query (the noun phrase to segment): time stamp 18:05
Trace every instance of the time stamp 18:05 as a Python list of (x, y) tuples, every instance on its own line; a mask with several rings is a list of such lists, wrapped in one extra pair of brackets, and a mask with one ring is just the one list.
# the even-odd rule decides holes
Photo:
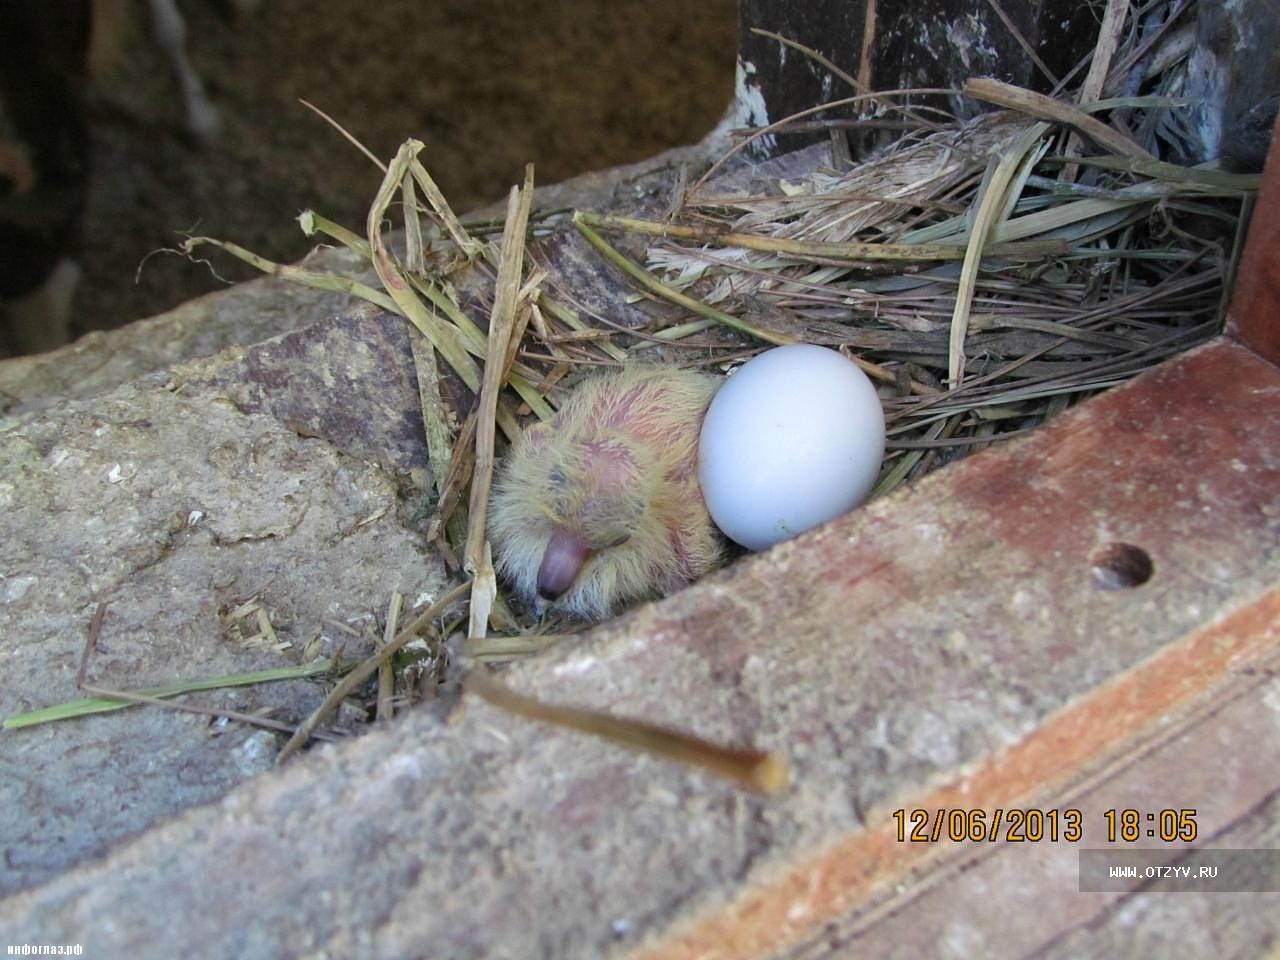
[[(897, 842), (951, 842), (1081, 842), (1084, 838), (1084, 815), (1078, 808), (1055, 809), (1023, 808), (1005, 809), (918, 808), (893, 810)], [(1170, 842), (1193, 842), (1197, 839), (1196, 808), (1164, 809), (1148, 812), (1132, 808), (1112, 808), (1102, 812), (1107, 843), (1134, 843), (1144, 838)]]

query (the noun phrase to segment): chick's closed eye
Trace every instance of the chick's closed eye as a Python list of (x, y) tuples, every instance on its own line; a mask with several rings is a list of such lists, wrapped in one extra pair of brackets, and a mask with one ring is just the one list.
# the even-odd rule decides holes
[(499, 571), (526, 603), (549, 603), (569, 614), (592, 619), (604, 618), (629, 601), (666, 594), (721, 564), (723, 544), (707, 513), (697, 482), (696, 459), (699, 428), (718, 381), (702, 373), (656, 368), (634, 368), (584, 381), (565, 403), (553, 423), (535, 425), (514, 443), (503, 465), (490, 506), (490, 532)]

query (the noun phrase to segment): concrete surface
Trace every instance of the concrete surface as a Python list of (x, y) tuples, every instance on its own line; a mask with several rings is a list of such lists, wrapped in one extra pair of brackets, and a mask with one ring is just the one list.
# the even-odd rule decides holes
[[(89, 621), (99, 601), (111, 606), (87, 679), (106, 687), (129, 688), (301, 663), (325, 655), (366, 656), (392, 589), (414, 602), (439, 594), (444, 565), (424, 538), (427, 459), (416, 376), (406, 322), (346, 296), (318, 293), (270, 276), (190, 303), (169, 314), (84, 339), (52, 354), (0, 362), (0, 620), (0, 718), (77, 698), (76, 675)], [(271, 733), (149, 710), (128, 711), (0, 735), (0, 893), (37, 885), (194, 805), (215, 800), (236, 784), (269, 769), (279, 744)], [(553, 208), (573, 202), (648, 208), (667, 202), (680, 160), (715, 148), (710, 142), (639, 164), (540, 189), (539, 202)], [(542, 262), (590, 308), (607, 309), (620, 322), (638, 318), (637, 308), (618, 305), (629, 290), (623, 277), (603, 270), (573, 229), (564, 224), (538, 247)], [(299, 723), (325, 693), (312, 682), (218, 691), (196, 701)], [(228, 622), (228, 613), (256, 597), (284, 646), (276, 651), (240, 642), (259, 627)], [(483, 317), (491, 281), (479, 270), (456, 281), (460, 296)], [(306, 261), (308, 269), (358, 275), (362, 266), (342, 250), (325, 250)]]
[[(100, 686), (129, 689), (300, 663), (344, 652), (348, 658), (369, 655), (381, 611), (394, 588), (414, 602), (443, 589), (443, 565), (401, 514), (414, 509), (414, 471), (421, 477), (426, 457), (406, 330), (398, 317), (353, 315), (313, 325), (254, 346), (153, 373), (99, 394), (64, 400), (51, 412), (30, 414), (0, 432), (0, 716), (77, 699), (76, 678), (89, 622), (99, 601), (111, 605), (87, 678)], [(278, 746), (270, 733), (190, 715), (135, 709), (0, 734), (0, 892), (39, 883), (189, 806), (217, 799), (238, 782), (269, 769)], [(324, 692), (317, 684), (295, 681), (218, 691), (195, 698), (218, 706), (299, 719), (319, 704)], [(261, 631), (257, 619), (233, 623), (229, 614), (255, 598), (269, 618), (281, 647), (244, 642)]]
[[(469, 703), (448, 725), (421, 712), (359, 740), (324, 749), (155, 829), (106, 857), (0, 904), (0, 930), (9, 941), (82, 941), (98, 955), (282, 956), (357, 952), (388, 956), (766, 956), (809, 945), (946, 863), (950, 845), (896, 841), (893, 809), (1054, 807), (1101, 764), (1123, 756), (1245, 670), (1269, 669), (1280, 641), (1280, 425), (1267, 402), (1280, 394), (1276, 369), (1227, 340), (1186, 355), (1057, 419), (1041, 431), (931, 476), (911, 489), (741, 564), (507, 673), (514, 685), (550, 699), (592, 705), (783, 751), (794, 765), (794, 790), (775, 801), (746, 795), (703, 776)], [(1229, 803), (1221, 773), (1133, 800), (1204, 808), (1199, 829), (1214, 837), (1280, 787), (1278, 769), (1261, 762)], [(1115, 540), (1140, 545), (1154, 561), (1150, 581), (1128, 590), (1102, 590), (1089, 569), (1096, 547)], [(996, 957), (1064, 947), (1071, 932), (1026, 915), (1031, 935), (960, 931), (956, 943)], [(1049, 866), (1053, 851), (1038, 844), (1009, 849), (1005, 862), (1043, 864), (1032, 903), (1074, 892), (1074, 878)], [(1280, 911), (1249, 911), (1252, 941), (1280, 936)], [(1258, 737), (1280, 728), (1274, 691), (1260, 700)], [(1105, 806), (1129, 799), (1107, 787)]]

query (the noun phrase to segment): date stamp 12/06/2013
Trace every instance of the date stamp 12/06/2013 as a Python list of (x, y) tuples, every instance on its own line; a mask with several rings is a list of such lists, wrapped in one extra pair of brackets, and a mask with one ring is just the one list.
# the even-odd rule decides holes
[[(1150, 811), (1119, 807), (1106, 810), (1086, 841), (1084, 814), (1079, 808), (1032, 808), (985, 809), (939, 808), (898, 809), (891, 813), (898, 843), (1105, 843), (1109, 846), (1079, 848), (1079, 892), (1154, 892), (1251, 893), (1280, 892), (1280, 849), (1210, 849), (1194, 846), (1199, 834), (1195, 808), (1168, 808)], [(1148, 845), (1154, 841), (1165, 845), (1154, 849)], [(1147, 847), (1134, 847), (1146, 840)]]
[[(1079, 843), (1085, 840), (1085, 817), (1079, 808), (1029, 808), (990, 809), (938, 808), (897, 809), (892, 813), (898, 843), (997, 842), (1019, 843), (1056, 842)], [(1131, 808), (1112, 808), (1102, 813), (1106, 843), (1134, 843), (1144, 839), (1157, 840), (1167, 843), (1191, 843), (1197, 839), (1196, 809), (1192, 808), (1169, 808), (1156, 811), (1142, 811)]]

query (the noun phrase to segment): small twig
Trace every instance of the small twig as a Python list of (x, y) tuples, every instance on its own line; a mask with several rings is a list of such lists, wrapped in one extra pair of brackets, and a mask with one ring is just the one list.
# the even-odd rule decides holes
[(409, 173), (423, 191), (429, 203), (447, 232), (468, 261), (479, 253), (484, 245), (471, 237), (456, 215), (424, 165), (416, 159), (418, 151), (424, 146), (419, 141), (408, 140), (406, 146), (413, 145), (417, 147), (412, 152), (412, 159), (409, 165)]
[(980, 264), (994, 228), (1011, 207), (1015, 185), (1019, 183), (1019, 173), (1026, 173), (1028, 156), (1034, 156), (1037, 143), (1048, 129), (1048, 124), (1041, 122), (1032, 125), (1019, 136), (1000, 159), (987, 183), (973, 219), (973, 224), (956, 294), (950, 329), (948, 371), (949, 385), (953, 390), (961, 385), (965, 366), (964, 342)]
[[(1073, 163), (1133, 174), (1182, 185), (1194, 189), (1240, 195), (1256, 193), (1261, 187), (1261, 174), (1232, 173), (1224, 171), (1181, 166), (1177, 164), (1147, 158), (1119, 156), (1086, 156), (1071, 159)], [(1051, 156), (1046, 162), (1066, 162)]]
[(329, 237), (366, 259), (372, 255), (367, 241), (350, 230), (310, 209), (301, 212), (296, 219), (304, 235), (309, 238), (319, 234)]
[(1089, 69), (1078, 93), (1077, 102), (1082, 106), (1096, 101), (1101, 97), (1123, 30), (1132, 0), (1108, 0), (1101, 22)]
[[(394, 674), (391, 661), (387, 659), (380, 664), (378, 672), (378, 688), (375, 718), (380, 721), (391, 720), (393, 713)], [(382, 642), (382, 648), (391, 643), (396, 635), (400, 613), (403, 603), (403, 595), (397, 590), (393, 590), (387, 611)]]
[[(13, 717), (5, 721), (4, 729), (13, 729), (40, 724), (47, 720), (64, 719), (118, 708), (131, 704), (146, 704), (183, 712), (230, 719), (265, 728), (292, 732), (294, 728), (286, 723), (223, 708), (173, 702), (161, 698), (198, 689), (213, 689), (219, 686), (217, 681), (139, 691), (118, 690), (88, 683), (86, 679), (90, 659), (97, 648), (108, 607), (107, 601), (100, 601), (96, 608), (88, 629), (76, 679), (76, 688), (97, 699), (77, 701)], [(326, 661), (323, 668), (328, 669), (330, 664)], [(226, 678), (239, 681), (243, 678)]]
[[(925, 455), (925, 450), (914, 449), (907, 451), (887, 469), (883, 471), (868, 499), (874, 500), (890, 492), (903, 482), (916, 465)], [(941, 436), (946, 427), (947, 420), (940, 420), (926, 428), (925, 439), (934, 440)]]
[[(583, 330), (590, 329), (577, 312), (550, 295), (545, 291), (540, 291), (537, 301), (537, 306), (574, 330)], [(616, 345), (610, 342), (596, 344), (602, 351), (618, 362), (624, 362), (627, 358), (626, 352)]]
[(381, 170), (385, 173), (388, 167), (332, 117), (327, 113), (305, 99), (299, 98), (300, 103), (317, 114), (353, 145)]
[(97, 647), (108, 606), (107, 601), (100, 601), (91, 620), (85, 645), (83, 649), (76, 679), (76, 689), (83, 689), (86, 681), (89, 660)]
[(928, 450), (946, 447), (962, 447), (989, 440), (1001, 441), (1032, 432), (1036, 428), (1026, 428), (1007, 431), (983, 440), (971, 437), (950, 437), (940, 436), (936, 439), (912, 440), (903, 440), (887, 439), (885, 445), (886, 449), (919, 450)]
[(465, 419), (457, 432), (453, 453), (448, 463), (447, 473), (439, 483), (440, 496), (435, 512), (428, 526), (428, 538), (434, 541), (442, 541), (445, 530), (464, 493), (473, 468), (475, 453), (476, 412), (472, 411)]
[[(1099, 30), (1088, 72), (1077, 95), (1077, 103), (1082, 106), (1095, 103), (1101, 95), (1129, 10), (1130, 0), (1108, 0)], [(1073, 131), (1068, 138), (1062, 152), (1067, 158), (1079, 154), (1079, 134)], [(1059, 172), (1060, 181), (1071, 184), (1076, 178), (1078, 167), (1073, 164), (1066, 164)]]
[(509, 372), (509, 348), (515, 327), (524, 259), (525, 237), (533, 190), (533, 166), (526, 165), (524, 188), (513, 187), (509, 193), (504, 231), (502, 235), (493, 305), (490, 315), (483, 378), (476, 411), (474, 465), (471, 474), (467, 532), (463, 556), (463, 570), (472, 577), (469, 616), (468, 636), (483, 636), (488, 627), (489, 615), (497, 594), (496, 577), (486, 527), (488, 505), (494, 468), (498, 400)]
[(757, 27), (751, 27), (751, 32), (770, 39), (796, 50), (820, 65), (832, 74), (842, 80), (858, 94), (868, 94), (868, 88), (838, 66), (828, 58), (819, 52), (794, 40), (785, 37), (775, 32)]
[(533, 191), (533, 167), (528, 165), (523, 188), (512, 187), (508, 201), (506, 226), (503, 233), (494, 301), (490, 317), (486, 358), (477, 414), (475, 469), (472, 475), (468, 537), (464, 555), (464, 569), (474, 577), (481, 568), (484, 547), (487, 506), (494, 463), (495, 423), (499, 395), (508, 374), (508, 347), (515, 323), (524, 259), (525, 236)]
[[(933, 129), (933, 125), (928, 125), (921, 121), (892, 120), (872, 117), (857, 119), (825, 119), (805, 121), (797, 121), (774, 131), (786, 134), (825, 132), (836, 130), (867, 130), (912, 131), (922, 129)], [(741, 127), (730, 131), (730, 137), (741, 138), (750, 136), (764, 129), (761, 127)]]
[(509, 660), (539, 653), (553, 646), (569, 634), (547, 634), (530, 636), (487, 636), (481, 639), (468, 639), (462, 648), (466, 656), (479, 661), (502, 660)]
[(470, 389), (478, 391), (481, 381), (480, 369), (468, 352), (463, 334), (457, 327), (430, 311), (413, 295), (410, 284), (386, 247), (382, 235), (384, 214), (407, 171), (416, 160), (416, 154), (424, 147), (419, 141), (409, 140), (402, 146), (384, 178), (366, 219), (366, 235), (372, 253), (371, 262), (388, 296), (395, 304), (394, 310), (409, 319), (430, 341)]
[[(940, 448), (933, 448), (926, 450), (919, 462), (914, 466), (908, 475), (908, 479), (921, 477), (931, 469), (938, 459)], [(933, 442), (940, 443), (946, 443), (954, 439), (954, 434), (960, 427), (965, 418), (965, 414), (957, 414), (943, 421), (944, 427)], [(885, 447), (888, 449), (888, 440)]]
[[(159, 698), (166, 698), (192, 692), (292, 679), (306, 679), (334, 671), (335, 663), (330, 659), (323, 659), (308, 664), (257, 671), (215, 678), (174, 683), (157, 687), (123, 692)], [(111, 712), (128, 707), (129, 703), (95, 697), (76, 700), (31, 711), (7, 718), (3, 724), (3, 729), (15, 729), (100, 713)]]
[(997, 0), (988, 0), (989, 4), (1026, 55), (1052, 84), (1056, 86), (1059, 80), (1043, 60), (1039, 57), (1034, 48), (1016, 26)]
[(445, 480), (449, 471), (453, 453), (449, 414), (440, 390), (440, 373), (434, 349), (426, 338), (410, 336), (410, 344), (416, 378), (420, 409), (423, 421), (432, 483), (436, 491), (437, 499), (443, 496)]
[(1134, 141), (1074, 106), (1055, 100), (1050, 97), (990, 78), (970, 78), (964, 83), (963, 91), (967, 96), (1016, 110), (1043, 120), (1061, 123), (1072, 126), (1099, 145), (1121, 156), (1151, 161), (1156, 159)]
[(542, 721), (597, 736), (633, 749), (700, 768), (729, 779), (752, 791), (773, 794), (786, 789), (789, 779), (788, 766), (784, 758), (775, 753), (748, 748), (726, 747), (683, 732), (640, 721), (616, 717), (602, 712), (549, 704), (534, 698), (518, 694), (488, 674), (485, 668), (475, 668), (466, 676), (465, 689), (494, 705), (530, 719)]
[(199, 247), (207, 244), (217, 247), (266, 274), (279, 277), (305, 287), (344, 293), (358, 297), (392, 313), (401, 312), (395, 302), (384, 293), (353, 279), (332, 274), (325, 274), (271, 261), (233, 243), (202, 236), (190, 236), (181, 245), (178, 252), (196, 262), (193, 253)]

